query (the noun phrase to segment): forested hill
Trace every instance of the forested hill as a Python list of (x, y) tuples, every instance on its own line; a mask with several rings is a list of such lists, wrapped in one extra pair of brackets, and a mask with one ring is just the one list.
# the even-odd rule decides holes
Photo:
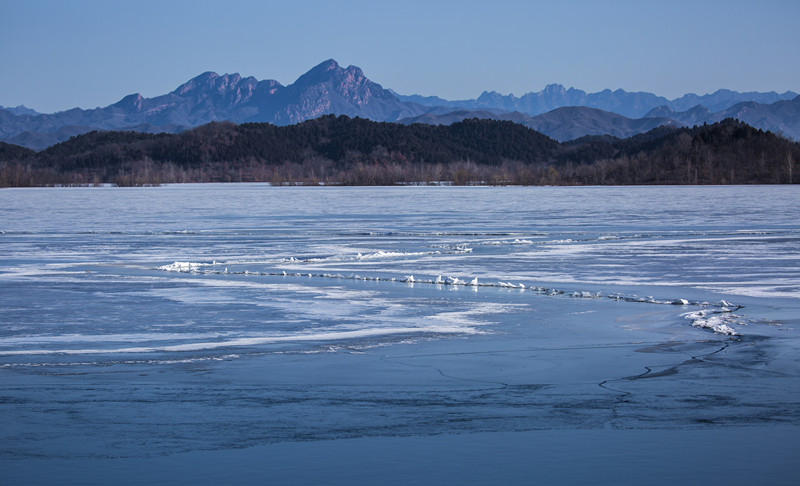
[(0, 185), (9, 186), (109, 183), (133, 185), (179, 182), (264, 181), (276, 183), (383, 184), (448, 181), (458, 184), (697, 184), (797, 183), (796, 161), (800, 159), (800, 145), (734, 120), (691, 128), (658, 128), (631, 138), (589, 137), (562, 144), (514, 122), (471, 119), (445, 126), (414, 124), (409, 126), (331, 115), (282, 128), (267, 123), (212, 123), (178, 134), (153, 134), (130, 132), (93, 132), (78, 136), (37, 153), (8, 144), (0, 144)]
[(4, 161), (11, 161), (29, 159), (36, 156), (35, 152), (27, 148), (16, 145), (0, 142), (0, 164)]

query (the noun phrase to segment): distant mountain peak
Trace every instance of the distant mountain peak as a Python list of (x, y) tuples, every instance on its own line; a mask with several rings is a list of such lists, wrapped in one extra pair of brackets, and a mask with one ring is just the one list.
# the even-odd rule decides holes
[(331, 76), (342, 70), (341, 68), (335, 60), (330, 59), (317, 65), (296, 79), (292, 86), (307, 86), (317, 84), (325, 81), (331, 78)]
[(304, 90), (317, 85), (327, 85), (339, 94), (350, 96), (365, 90), (369, 92), (380, 92), (383, 97), (397, 98), (394, 94), (368, 79), (359, 67), (351, 65), (343, 69), (335, 60), (330, 59), (319, 64), (298, 78), (292, 86), (295, 90)]
[(333, 59), (329, 59), (322, 62), (312, 68), (297, 79), (296, 83), (302, 80), (314, 80), (327, 77), (331, 74), (328, 73), (342, 71), (342, 69), (338, 63)]
[(334, 78), (340, 78), (349, 76), (355, 78), (366, 78), (362, 70), (357, 66), (351, 65), (345, 68), (341, 66), (333, 59), (329, 59), (320, 63), (298, 78), (295, 84), (300, 84), (302, 85), (324, 81)]
[(217, 73), (212, 71), (207, 71), (197, 76), (196, 76), (183, 85), (182, 86), (191, 84), (200, 85), (212, 82), (221, 76)]
[(562, 95), (566, 94), (566, 90), (564, 86), (560, 84), (552, 83), (554, 84), (549, 84), (545, 86), (544, 91), (543, 89), (542, 94), (549, 95)]
[(184, 83), (172, 92), (178, 95), (183, 95), (202, 87), (207, 86), (220, 76), (215, 72), (207, 71), (195, 77)]
[(223, 92), (237, 87), (241, 84), (249, 84), (256, 85), (259, 81), (253, 77), (242, 78), (238, 73), (220, 75), (215, 72), (208, 71), (191, 79), (177, 88), (173, 93), (179, 95), (185, 95), (192, 92), (212, 90)]
[[(496, 91), (484, 91), (477, 99), (478, 102), (490, 102), (494, 100), (498, 100), (503, 98), (506, 96)], [(515, 95), (511, 95), (507, 95), (513, 99)]]
[(0, 106), (0, 110), (4, 110), (18, 116), (30, 115), (31, 116), (37, 116), (42, 114), (21, 104), (15, 107), (6, 107)]
[(141, 112), (144, 100), (141, 94), (137, 93), (133, 93), (135, 94), (128, 95), (124, 97), (118, 102), (112, 105), (113, 108), (123, 109), (135, 112)]
[(273, 121), (280, 124), (295, 123), (330, 113), (342, 114), (373, 119), (395, 120), (401, 117), (419, 113), (422, 109), (418, 106), (409, 106), (400, 101), (395, 94), (367, 78), (359, 67), (351, 65), (346, 68), (341, 67), (335, 60), (329, 59), (319, 64), (301, 76), (292, 84), (287, 87), (287, 94), (278, 106)]
[(320, 63), (314, 68), (311, 70), (318, 69), (332, 70), (340, 68), (340, 66), (337, 61), (331, 58)]

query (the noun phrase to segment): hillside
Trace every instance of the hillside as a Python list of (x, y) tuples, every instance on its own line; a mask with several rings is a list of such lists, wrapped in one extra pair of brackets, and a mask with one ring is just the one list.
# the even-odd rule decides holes
[(266, 181), (276, 183), (314, 183), (372, 185), (448, 181), (458, 184), (703, 184), (796, 183), (796, 161), (800, 159), (800, 144), (731, 119), (694, 128), (659, 127), (631, 138), (588, 137), (563, 144), (515, 122), (484, 119), (468, 119), (448, 125), (410, 124), (406, 125), (329, 115), (295, 125), (279, 126), (263, 123), (212, 123), (178, 134), (152, 134), (136, 132), (93, 132), (75, 137), (37, 153), (7, 144), (0, 147), (0, 186), (109, 183), (127, 185), (193, 182)]

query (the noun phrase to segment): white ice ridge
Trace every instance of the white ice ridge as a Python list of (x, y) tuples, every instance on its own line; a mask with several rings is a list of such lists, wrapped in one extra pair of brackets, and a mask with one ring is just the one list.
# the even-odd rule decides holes
[(356, 274), (346, 275), (339, 273), (335, 274), (325, 273), (319, 274), (281, 271), (269, 272), (253, 272), (249, 270), (230, 272), (218, 262), (210, 263), (175, 262), (156, 268), (160, 270), (209, 275), (218, 275), (225, 274), (232, 275), (297, 277), (365, 281), (401, 282), (410, 283), (453, 286), (486, 287), (514, 289), (548, 295), (590, 299), (603, 298), (628, 302), (685, 306), (716, 307), (724, 311), (734, 311), (744, 306), (732, 304), (723, 300), (715, 304), (706, 302), (692, 301), (682, 298), (664, 300), (649, 296), (628, 295), (616, 293), (605, 294), (597, 292), (566, 290), (531, 285), (519, 282), (502, 281), (492, 282), (479, 282), (478, 277), (474, 277), (463, 280), (458, 277), (444, 277), (440, 275), (434, 278), (422, 279), (409, 274), (402, 278), (390, 277), (364, 276)]
[(358, 253), (356, 257), (357, 260), (369, 260), (386, 258), (390, 258), (414, 256), (421, 256), (439, 254), (442, 252), (438, 251), (414, 252), (404, 252), (382, 251), (377, 251), (377, 252), (365, 254)]
[(174, 263), (158, 267), (159, 270), (169, 271), (184, 272), (194, 272), (199, 270), (200, 268), (208, 266), (213, 266), (213, 264), (193, 262), (180, 262), (176, 261)]
[(530, 245), (534, 243), (532, 240), (524, 239), (520, 239), (519, 238), (512, 240), (497, 240), (485, 241), (479, 244), (489, 246), (512, 245)]
[(711, 330), (719, 334), (734, 336), (741, 335), (729, 325), (736, 323), (741, 324), (741, 317), (732, 313), (728, 307), (727, 302), (721, 301), (722, 308), (711, 310), (700, 310), (683, 314), (684, 317), (692, 322), (692, 326)]

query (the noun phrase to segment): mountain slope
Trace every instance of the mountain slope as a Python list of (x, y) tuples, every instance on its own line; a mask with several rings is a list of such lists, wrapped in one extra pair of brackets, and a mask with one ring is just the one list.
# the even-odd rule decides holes
[(680, 126), (682, 125), (668, 118), (645, 118), (633, 119), (602, 110), (583, 107), (563, 107), (533, 118), (533, 120), (525, 125), (560, 141), (570, 140), (589, 135), (609, 135), (620, 138), (627, 138), (640, 133), (646, 132), (660, 126)]
[(401, 120), (404, 124), (419, 123), (444, 125), (472, 118), (514, 121), (559, 141), (567, 141), (586, 136), (605, 135), (621, 138), (625, 138), (648, 131), (660, 126), (673, 126), (678, 127), (684, 125), (666, 117), (655, 117), (632, 119), (613, 113), (592, 108), (575, 106), (558, 108), (547, 113), (532, 117), (517, 112), (507, 113), (496, 113), (478, 110), (461, 110), (438, 115), (426, 114)]
[(728, 118), (734, 118), (744, 122), (754, 127), (775, 132), (796, 140), (800, 140), (800, 95), (792, 100), (779, 101), (768, 105), (754, 102), (748, 102), (740, 103), (728, 109), (713, 115), (716, 120)]
[(796, 140), (800, 140), (800, 95), (791, 100), (782, 100), (767, 104), (750, 101), (736, 104), (724, 110), (713, 113), (706, 108), (699, 105), (683, 112), (676, 112), (667, 106), (658, 107), (650, 111), (646, 116), (651, 117), (667, 117), (689, 126), (718, 122), (724, 119), (731, 118), (739, 120), (759, 129), (772, 131)]
[(689, 126), (700, 125), (707, 122), (713, 118), (712, 114), (705, 106), (698, 105), (684, 112), (677, 112), (668, 106), (664, 105), (653, 109), (644, 116), (648, 118), (660, 117), (673, 119), (685, 125)]

